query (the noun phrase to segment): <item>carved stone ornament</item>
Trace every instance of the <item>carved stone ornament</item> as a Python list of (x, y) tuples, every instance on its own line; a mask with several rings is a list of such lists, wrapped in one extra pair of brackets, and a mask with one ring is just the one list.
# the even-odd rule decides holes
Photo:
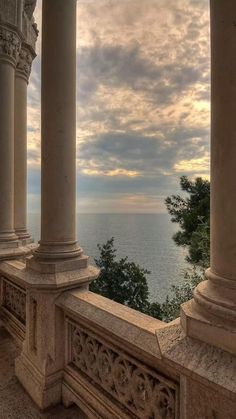
[(19, 55), (21, 43), (18, 34), (11, 30), (11, 29), (4, 27), (0, 27), (0, 56), (3, 56), (13, 63), (15, 65)]
[(24, 3), (24, 10), (30, 20), (33, 16), (33, 15), (36, 5), (36, 0), (25, 0)]
[(25, 291), (21, 288), (12, 283), (6, 279), (2, 278), (2, 290), (3, 295), (2, 297), (3, 301), (2, 306), (6, 309), (24, 325), (26, 324), (26, 295)]
[(5, 23), (17, 26), (17, 13), (19, 5), (19, 0), (1, 0), (0, 3), (0, 21)]
[(122, 352), (118, 353), (117, 349), (102, 343), (99, 338), (94, 336), (89, 331), (84, 329), (79, 325), (71, 323), (69, 319), (69, 325), (70, 329), (69, 334), (70, 337), (69, 348), (71, 348), (71, 355), (70, 364), (74, 366), (77, 370), (86, 376), (102, 390), (108, 393), (108, 397), (112, 396), (116, 403), (130, 412), (134, 417), (142, 419), (176, 419), (177, 406), (177, 388), (176, 384), (159, 374)]
[(20, 74), (21, 75), (28, 81), (31, 71), (32, 63), (33, 59), (32, 55), (29, 50), (25, 49), (27, 48), (22, 47), (22, 48), (20, 51), (16, 69), (19, 75)]

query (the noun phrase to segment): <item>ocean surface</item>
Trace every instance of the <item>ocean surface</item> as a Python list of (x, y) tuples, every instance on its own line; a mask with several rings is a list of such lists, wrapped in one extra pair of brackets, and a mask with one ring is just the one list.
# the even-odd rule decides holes
[[(170, 290), (172, 284), (180, 284), (183, 280), (183, 273), (188, 266), (185, 257), (186, 253), (184, 249), (177, 247), (172, 239), (173, 234), (179, 227), (172, 223), (168, 214), (78, 214), (77, 224), (78, 240), (85, 253), (91, 257), (91, 262), (93, 262), (93, 258), (98, 256), (99, 252), (97, 248), (98, 243), (103, 244), (113, 236), (118, 258), (128, 256), (129, 260), (136, 263), (152, 272), (147, 277), (149, 288), (151, 301), (163, 301)], [(29, 214), (28, 224), (29, 230), (37, 242), (40, 236), (40, 216), (37, 214)]]

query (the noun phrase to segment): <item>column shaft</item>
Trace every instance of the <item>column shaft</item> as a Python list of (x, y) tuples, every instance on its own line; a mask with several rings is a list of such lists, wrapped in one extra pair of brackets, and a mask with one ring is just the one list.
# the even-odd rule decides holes
[(14, 231), (14, 213), (13, 215), (14, 207), (14, 82), (15, 74), (13, 65), (0, 59), (0, 140), (0, 242), (7, 244), (10, 241), (16, 241), (17, 238)]
[(27, 81), (16, 72), (15, 85), (15, 154), (14, 177), (15, 181), (14, 196), (14, 217), (15, 229), (17, 236), (21, 239), (29, 238), (26, 228), (27, 198)]
[(15, 148), (14, 157), (14, 220), (15, 230), (18, 237), (25, 244), (32, 242), (31, 238), (27, 231), (27, 91), (28, 81), (30, 74), (32, 61), (35, 55), (34, 51), (24, 45), (21, 50), (16, 70), (15, 79), (15, 111), (14, 144)]
[(234, 0), (211, 0), (211, 34), (212, 56), (212, 112), (211, 135), (211, 270), (216, 274), (236, 281), (236, 177), (235, 173), (236, 167), (236, 119), (235, 115), (236, 97), (236, 56), (235, 52), (236, 36), (236, 4)]
[(57, 0), (56, 5), (54, 0), (43, 0), (42, 31), (42, 154), (42, 175), (41, 198), (41, 239), (39, 249), (35, 252), (35, 256), (43, 258), (65, 258), (78, 256), (80, 249), (76, 242), (76, 0)]
[(235, 174), (236, 160), (236, 119), (235, 115), (236, 97), (236, 56), (235, 52), (236, 38), (236, 0), (211, 0), (211, 132), (211, 266), (206, 272), (206, 281), (201, 282), (194, 291), (194, 300), (182, 306), (181, 318), (182, 324), (187, 334), (235, 354), (236, 350), (235, 334), (236, 330), (236, 202), (236, 178)]

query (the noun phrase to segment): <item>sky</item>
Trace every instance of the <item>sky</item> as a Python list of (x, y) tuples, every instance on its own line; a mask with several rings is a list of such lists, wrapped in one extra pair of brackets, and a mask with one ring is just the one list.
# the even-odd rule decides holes
[[(79, 0), (77, 8), (77, 212), (92, 213), (161, 213), (166, 212), (164, 200), (168, 195), (179, 192), (179, 179), (182, 174), (193, 178), (199, 176), (209, 178), (210, 73), (209, 42), (209, 19), (208, 0)], [(39, 34), (37, 49), (37, 57), (34, 61), (28, 90), (28, 212), (40, 212), (40, 89), (41, 41)], [(41, 0), (38, 1), (34, 16), (41, 31)]]

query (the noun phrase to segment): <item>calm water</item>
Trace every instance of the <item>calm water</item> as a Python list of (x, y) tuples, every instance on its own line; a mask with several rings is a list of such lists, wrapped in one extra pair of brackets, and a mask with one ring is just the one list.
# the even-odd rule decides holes
[[(130, 260), (151, 271), (151, 274), (147, 276), (150, 292), (150, 300), (163, 301), (173, 283), (178, 284), (183, 280), (183, 272), (187, 266), (185, 259), (185, 252), (174, 244), (172, 237), (177, 228), (170, 220), (170, 216), (162, 214), (79, 214), (77, 224), (79, 242), (86, 254), (93, 258), (98, 256), (97, 243), (103, 244), (113, 236), (115, 239), (115, 245), (118, 257), (128, 256)], [(30, 213), (28, 222), (31, 233), (37, 241), (40, 235), (39, 226), (39, 215)]]

